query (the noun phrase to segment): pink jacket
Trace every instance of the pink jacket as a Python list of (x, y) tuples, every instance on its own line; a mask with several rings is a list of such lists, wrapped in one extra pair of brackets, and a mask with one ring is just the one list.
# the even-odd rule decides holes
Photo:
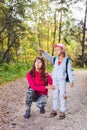
[[(47, 95), (48, 94), (48, 90), (46, 88), (46, 84), (41, 78), (41, 73), (40, 73), (35, 70), (35, 78), (33, 79), (30, 74), (29, 71), (26, 76), (27, 76), (27, 80), (30, 88), (31, 88), (37, 93), (35, 94), (42, 95)], [(51, 76), (47, 73), (48, 83), (50, 85), (52, 85), (52, 80)]]

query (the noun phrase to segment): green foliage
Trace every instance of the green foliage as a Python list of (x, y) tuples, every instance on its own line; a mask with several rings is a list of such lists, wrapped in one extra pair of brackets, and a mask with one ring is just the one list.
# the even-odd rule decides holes
[(87, 68), (74, 68), (74, 70), (82, 70), (87, 71)]
[(29, 70), (30, 66), (28, 63), (24, 63), (10, 64), (5, 63), (1, 65), (0, 68), (0, 84), (3, 84), (16, 79), (21, 77), (25, 76), (27, 71)]
[(47, 63), (47, 70), (46, 68), (47, 72), (50, 72), (51, 73), (53, 69), (53, 67), (52, 63)]
[[(82, 21), (79, 21), (73, 17), (72, 12), (69, 7), (71, 4), (74, 8), (74, 2), (78, 3), (78, 1), (76, 0), (73, 1), (69, 0), (63, 1), (65, 0), (60, 0), (58, 1), (54, 0), (48, 1), (50, 0), (45, 1), (41, 0), (34, 0), (30, 1), (26, 0), (14, 0), (16, 1), (8, 0), (3, 0), (1, 1), (0, 2), (0, 64), (2, 64), (0, 67), (0, 83), (8, 82), (8, 81), (16, 79), (16, 78), (24, 76), (24, 75), (28, 69), (31, 65), (35, 57), (41, 54), (37, 51), (39, 46), (43, 49), (52, 54), (52, 47), (53, 43), (58, 43), (59, 36), (61, 37), (60, 42), (63, 42), (66, 46), (67, 50), (67, 54), (71, 59), (74, 67), (79, 67), (81, 66), (82, 56), (82, 44), (81, 46), (82, 36), (83, 25)], [(87, 67), (87, 41), (85, 38), (84, 53), (84, 67)], [(50, 63), (47, 63), (47, 72), (51, 72), (53, 67)], [(60, 21), (59, 17), (61, 13), (62, 14), (62, 18)], [(59, 33), (59, 27), (61, 27), (61, 33)], [(56, 13), (56, 19), (55, 16), (55, 11)], [(87, 33), (86, 36), (84, 37), (87, 37)], [(10, 64), (13, 63), (15, 64)]]

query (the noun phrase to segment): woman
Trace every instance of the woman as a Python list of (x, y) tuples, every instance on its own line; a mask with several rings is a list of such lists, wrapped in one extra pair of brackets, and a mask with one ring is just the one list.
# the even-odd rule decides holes
[[(45, 113), (45, 106), (47, 102), (48, 89), (54, 89), (54, 87), (52, 85), (52, 80), (51, 76), (47, 73), (45, 71), (46, 67), (45, 66), (45, 62), (43, 58), (44, 57), (36, 57), (36, 59), (34, 61), (33, 65), (31, 69), (27, 74), (27, 78), (28, 84), (29, 86), (28, 91), (26, 95), (26, 106), (27, 108), (24, 115), (24, 118), (29, 118), (30, 116), (30, 108), (33, 101), (35, 101), (37, 106), (40, 110), (40, 113)], [(49, 84), (50, 86), (47, 85)]]

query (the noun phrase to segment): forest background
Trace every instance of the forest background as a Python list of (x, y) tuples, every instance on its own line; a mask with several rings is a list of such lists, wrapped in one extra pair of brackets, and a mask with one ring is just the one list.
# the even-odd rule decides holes
[[(72, 62), (72, 66), (75, 68), (83, 68), (87, 69), (87, 1), (85, 0), (32, 0), (0, 0), (0, 84), (6, 83), (17, 78), (25, 76), (27, 71), (29, 70), (34, 59), (37, 55), (40, 55), (38, 48), (40, 47), (42, 48), (51, 54), (55, 56), (54, 51), (52, 47), (54, 43), (58, 43), (62, 42), (66, 45), (67, 49), (66, 53), (70, 58)], [(52, 65), (48, 62), (46, 61), (47, 66), (47, 70), (51, 72), (52, 68)]]

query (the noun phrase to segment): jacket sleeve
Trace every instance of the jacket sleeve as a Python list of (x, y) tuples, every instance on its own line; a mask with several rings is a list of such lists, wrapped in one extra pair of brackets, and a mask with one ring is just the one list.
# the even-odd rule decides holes
[(32, 89), (36, 91), (41, 91), (39, 92), (43, 91), (47, 91), (46, 90), (45, 86), (40, 86), (36, 85), (30, 74), (31, 73), (27, 73), (26, 77), (27, 77), (28, 84)]
[(50, 53), (44, 52), (43, 51), (43, 56), (49, 61), (53, 63), (53, 61), (54, 57), (49, 54)]
[(53, 83), (52, 79), (49, 73), (48, 76), (48, 84), (50, 85), (54, 84)]
[(68, 68), (68, 72), (69, 80), (70, 82), (74, 82), (74, 77), (73, 70), (69, 59)]

